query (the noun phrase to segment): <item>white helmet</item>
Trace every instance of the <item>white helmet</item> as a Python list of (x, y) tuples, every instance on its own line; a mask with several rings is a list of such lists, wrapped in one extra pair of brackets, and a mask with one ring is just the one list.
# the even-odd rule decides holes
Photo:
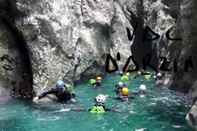
[(141, 84), (139, 88), (139, 90), (144, 91), (146, 91), (147, 90), (146, 85), (142, 84)]
[(160, 73), (161, 72), (157, 73), (157, 77), (161, 77), (163, 75)]
[(119, 82), (118, 85), (119, 87), (123, 87), (124, 85), (124, 83), (123, 82)]
[(141, 71), (137, 71), (137, 74), (140, 75), (143, 73)]
[(105, 103), (106, 101), (107, 96), (106, 96), (102, 94), (98, 94), (100, 95), (96, 96), (95, 100), (96, 98), (96, 102), (101, 103)]

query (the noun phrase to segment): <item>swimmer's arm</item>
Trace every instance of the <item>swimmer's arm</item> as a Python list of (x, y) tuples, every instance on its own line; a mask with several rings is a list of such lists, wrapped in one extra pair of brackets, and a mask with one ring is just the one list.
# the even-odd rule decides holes
[(37, 97), (40, 99), (44, 97), (49, 94), (53, 94), (57, 93), (57, 90), (53, 89), (52, 89), (48, 91), (43, 93)]
[(103, 105), (104, 110), (108, 112), (118, 112), (116, 110), (112, 108), (113, 109), (107, 108), (104, 106)]

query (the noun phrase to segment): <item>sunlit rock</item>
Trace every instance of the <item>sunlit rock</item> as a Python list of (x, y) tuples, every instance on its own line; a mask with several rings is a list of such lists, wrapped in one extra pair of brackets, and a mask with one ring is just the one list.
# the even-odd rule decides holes
[[(123, 55), (121, 60), (125, 62), (127, 57), (131, 54), (129, 48), (131, 44), (127, 39), (125, 28), (125, 23), (129, 23), (121, 11), (120, 7), (111, 0), (108, 1), (104, 0), (97, 1), (89, 0), (70, 0), (72, 1), (56, 0), (32, 1), (17, 0), (17, 8), (26, 15), (25, 17), (16, 21), (18, 27), (23, 33), (28, 45), (31, 56), (33, 74), (34, 86), (35, 91), (39, 93), (47, 80), (48, 80), (47, 86), (53, 86), (58, 79), (63, 79), (72, 83), (73, 81), (82, 79), (81, 75), (86, 73), (91, 67), (95, 67), (97, 71), (90, 74), (95, 75), (100, 74), (103, 69), (98, 67), (104, 67), (105, 63), (105, 55), (108, 53), (116, 54), (119, 50)], [(112, 30), (117, 31), (121, 31), (121, 33), (116, 32), (112, 34)]]

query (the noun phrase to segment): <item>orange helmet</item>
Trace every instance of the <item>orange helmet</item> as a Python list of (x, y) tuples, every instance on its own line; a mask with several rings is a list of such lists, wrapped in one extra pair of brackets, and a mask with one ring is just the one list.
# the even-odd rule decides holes
[(97, 78), (96, 76), (96, 80), (102, 80), (102, 77), (98, 76)]

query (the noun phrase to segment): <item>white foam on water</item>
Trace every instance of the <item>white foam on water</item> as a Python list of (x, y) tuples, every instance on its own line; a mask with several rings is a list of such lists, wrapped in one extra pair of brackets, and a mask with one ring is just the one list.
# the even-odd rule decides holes
[(135, 129), (135, 131), (144, 131), (148, 128), (141, 128), (139, 129)]
[(69, 108), (64, 108), (57, 111), (53, 111), (56, 112), (68, 112), (72, 110)]
[(182, 128), (184, 126), (178, 125), (172, 125), (173, 128)]
[(36, 120), (41, 121), (55, 121), (60, 119), (60, 117), (56, 116), (55, 117), (47, 118), (42, 119), (44, 118), (39, 118)]

